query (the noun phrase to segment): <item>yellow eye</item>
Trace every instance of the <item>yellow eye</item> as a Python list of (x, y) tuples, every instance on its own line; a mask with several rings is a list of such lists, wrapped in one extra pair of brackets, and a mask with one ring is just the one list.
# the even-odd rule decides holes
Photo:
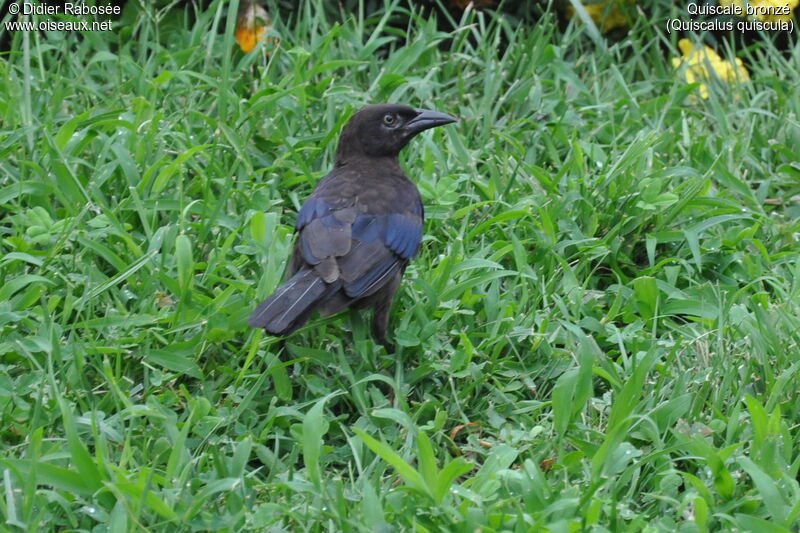
[(384, 124), (388, 126), (393, 126), (396, 122), (396, 118), (394, 114), (390, 113), (384, 115), (383, 120)]

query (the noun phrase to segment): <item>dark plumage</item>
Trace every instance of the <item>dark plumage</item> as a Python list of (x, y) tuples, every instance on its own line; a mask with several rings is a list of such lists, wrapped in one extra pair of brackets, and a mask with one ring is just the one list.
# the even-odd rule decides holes
[(298, 236), (287, 272), (287, 281), (257, 307), (249, 320), (249, 326), (263, 328), (268, 333), (283, 337), (301, 327), (316, 310), (326, 317), (349, 307), (374, 309), (372, 334), (390, 353), (394, 349), (386, 337), (391, 303), (407, 264), (418, 252), (422, 236), (423, 208), (418, 190), (399, 165), (398, 153), (413, 137), (427, 129), (454, 122), (455, 118), (447, 114), (400, 105), (382, 104), (363, 107), (346, 124), (340, 137), (333, 170), (321, 180), (300, 210), (295, 227)]

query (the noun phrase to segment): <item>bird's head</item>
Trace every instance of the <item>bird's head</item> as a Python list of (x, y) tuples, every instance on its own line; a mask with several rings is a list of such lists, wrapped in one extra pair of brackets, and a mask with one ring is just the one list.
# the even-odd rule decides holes
[(348, 159), (355, 156), (380, 157), (396, 157), (404, 146), (415, 136), (425, 130), (458, 121), (455, 117), (444, 113), (395, 104), (378, 104), (365, 106), (355, 113), (343, 128), (336, 155), (336, 164), (343, 164)]

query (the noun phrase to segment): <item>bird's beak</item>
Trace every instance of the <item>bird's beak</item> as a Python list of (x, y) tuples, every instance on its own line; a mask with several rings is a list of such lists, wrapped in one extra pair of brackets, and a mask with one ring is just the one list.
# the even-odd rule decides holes
[(412, 120), (407, 123), (405, 127), (410, 133), (414, 135), (428, 129), (444, 125), (458, 121), (456, 118), (450, 115), (432, 110), (416, 109), (417, 115)]

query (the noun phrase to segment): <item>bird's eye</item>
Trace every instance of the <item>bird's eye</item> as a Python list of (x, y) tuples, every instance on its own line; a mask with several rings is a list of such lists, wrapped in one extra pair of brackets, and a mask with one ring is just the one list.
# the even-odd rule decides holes
[(384, 115), (383, 120), (384, 124), (388, 126), (394, 126), (397, 120), (395, 115), (391, 113), (387, 113), (389, 114)]

